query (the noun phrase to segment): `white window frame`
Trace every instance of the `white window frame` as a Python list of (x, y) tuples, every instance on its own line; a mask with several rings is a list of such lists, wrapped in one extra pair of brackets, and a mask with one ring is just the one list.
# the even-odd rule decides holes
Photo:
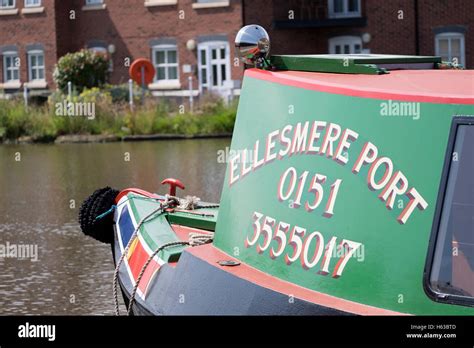
[(16, 8), (16, 0), (12, 0), (13, 2), (13, 4), (9, 6), (5, 6), (4, 7), (3, 2), (4, 1), (0, 0), (0, 9), (12, 9)]
[(360, 52), (357, 53), (362, 53), (363, 51), (362, 39), (358, 36), (339, 36), (329, 39), (329, 53), (332, 54), (336, 54), (336, 46), (341, 46), (342, 49), (345, 45), (350, 45), (350, 52), (348, 53), (342, 52), (339, 54), (355, 54), (355, 45), (359, 45), (360, 47)]
[[(154, 79), (154, 83), (159, 84), (164, 84), (175, 83), (179, 84), (180, 79), (179, 58), (179, 53), (177, 45), (173, 44), (163, 44), (157, 45), (152, 47), (152, 61), (156, 71)], [(158, 64), (156, 57), (156, 53), (164, 50), (165, 54), (165, 63)], [(168, 51), (176, 51), (176, 63), (168, 63)], [(176, 79), (169, 79), (169, 70), (167, 69), (175, 67), (177, 71), (177, 75)], [(159, 66), (161, 68), (165, 68), (165, 79), (158, 79), (158, 70)]]
[[(7, 67), (7, 57), (14, 57), (19, 58), (18, 52), (14, 51), (8, 51), (3, 53), (3, 73), (4, 71), (3, 82), (6, 83), (11, 83), (20, 82), (20, 66)], [(18, 79), (12, 79), (8, 80), (7, 77), (7, 72), (9, 71), (13, 71), (15, 70), (19, 71), (18, 72)], [(14, 76), (13, 72), (11, 76)], [(12, 60), (15, 61), (15, 60), (16, 59)]]
[[(30, 82), (39, 81), (45, 81), (46, 77), (46, 71), (45, 66), (46, 68), (45, 59), (45, 55), (43, 50), (31, 50), (33, 51), (28, 51), (28, 78)], [(43, 77), (42, 79), (38, 78), (34, 79), (32, 78), (33, 74), (33, 65), (32, 67), (31, 60), (32, 56), (38, 56), (40, 55), (44, 56), (43, 57), (43, 65), (41, 66), (38, 65), (34, 67), (34, 68), (37, 72), (37, 76), (39, 75), (38, 73), (41, 68), (43, 71)]]
[[(228, 41), (207, 41), (198, 44), (197, 50), (198, 54), (198, 67), (199, 87), (200, 93), (205, 88), (208, 90), (213, 90), (217, 91), (227, 89), (225, 82), (231, 81), (230, 51), (230, 47)], [(221, 68), (217, 69), (218, 77), (218, 86), (213, 86), (211, 70), (213, 65), (223, 66), (221, 65), (225, 63), (225, 69), (226, 79), (222, 80), (222, 76)], [(225, 48), (225, 57), (223, 58), (212, 59), (212, 49), (218, 49), (218, 51), (223, 48)], [(201, 53), (204, 49), (206, 56), (206, 64), (202, 64)], [(204, 67), (206, 70), (206, 83), (202, 83), (203, 71)]]
[[(27, 8), (37, 7), (41, 7), (42, 1), (43, 0), (24, 0), (24, 7)], [(28, 1), (36, 1), (36, 3), (28, 3)]]
[(451, 44), (453, 39), (460, 39), (460, 59), (459, 64), (465, 66), (465, 36), (463, 33), (455, 32), (444, 32), (436, 35), (435, 38), (435, 53), (437, 56), (441, 56), (440, 51), (440, 40), (448, 40), (448, 59), (451, 63), (453, 58), (452, 53)]
[(349, 9), (349, 0), (342, 0), (343, 2), (343, 12), (339, 13), (335, 12), (334, 0), (328, 0), (328, 10), (329, 18), (346, 18), (361, 17), (361, 0), (357, 0), (358, 2), (358, 11), (354, 11), (350, 12)]
[(86, 0), (86, 6), (100, 5), (103, 4), (103, 0)]

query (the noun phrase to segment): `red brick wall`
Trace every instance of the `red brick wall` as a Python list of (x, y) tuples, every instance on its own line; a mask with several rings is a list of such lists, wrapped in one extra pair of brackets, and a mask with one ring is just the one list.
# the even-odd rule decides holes
[(465, 38), (465, 48), (466, 64), (467, 68), (474, 69), (474, 1), (470, 0), (419, 0), (420, 13), (423, 13), (420, 19), (420, 54), (426, 55), (430, 55), (435, 53), (434, 43), (435, 37), (433, 30), (437, 28), (453, 25), (461, 25), (466, 27)]
[[(58, 57), (86, 46), (90, 40), (101, 40), (116, 46), (116, 52), (113, 56), (114, 66), (111, 82), (116, 83), (125, 82), (128, 78), (128, 67), (124, 65), (125, 58), (151, 57), (150, 38), (173, 37), (178, 42), (181, 85), (187, 87), (187, 76), (182, 71), (182, 64), (197, 64), (196, 52), (186, 50), (186, 42), (200, 35), (226, 34), (233, 54), (233, 39), (242, 24), (259, 24), (265, 27), (271, 36), (273, 53), (307, 54), (328, 52), (328, 40), (333, 36), (371, 34), (371, 41), (363, 45), (373, 53), (398, 54), (416, 54), (414, 0), (362, 0), (362, 13), (367, 19), (367, 25), (362, 27), (349, 27), (333, 26), (324, 28), (280, 29), (274, 27), (274, 19), (287, 19), (288, 10), (294, 10), (296, 19), (306, 20), (316, 11), (319, 15), (327, 13), (327, 0), (232, 0), (229, 7), (210, 9), (192, 9), (193, 0), (179, 0), (177, 5), (152, 7), (144, 7), (145, 0), (106, 0), (107, 9), (95, 11), (82, 11), (85, 0), (43, 0), (44, 12), (40, 14), (21, 14), (24, 0), (17, 0), (18, 15), (0, 16), (0, 32), (7, 34), (0, 36), (0, 46), (17, 44), (22, 62), (21, 82), (27, 81), (27, 67), (26, 44), (41, 43), (45, 49), (46, 77), (49, 86), (53, 86), (52, 73)], [(419, 53), (423, 55), (434, 55), (435, 29), (446, 26), (460, 25), (465, 27), (465, 49), (467, 68), (474, 68), (474, 0), (418, 0), (419, 26)], [(242, 68), (234, 65), (231, 58), (232, 79), (241, 79)], [(3, 64), (0, 64), (0, 76), (3, 80)], [(180, 11), (184, 11), (185, 19), (179, 19)], [(75, 20), (69, 17), (74, 10)]]
[(405, 54), (412, 55), (416, 54), (415, 37), (415, 13), (413, 0), (398, 0), (386, 1), (366, 0), (364, 3), (364, 11), (368, 19), (367, 27), (361, 29), (361, 32), (367, 32), (371, 34), (371, 42), (363, 46), (370, 49), (371, 53), (386, 54)]
[[(5, 16), (0, 17), (0, 46), (11, 45), (16, 45), (19, 50), (19, 55), (21, 67), (20, 70), (20, 78), (21, 82), (28, 82), (28, 72), (26, 46), (29, 44), (40, 43), (44, 46), (45, 56), (45, 63), (46, 69), (45, 73), (48, 86), (53, 86), (52, 74), (56, 60), (56, 55), (55, 12), (54, 0), (42, 0), (42, 4), (45, 8), (44, 13), (34, 14), (22, 14), (22, 9), (25, 1), (17, 0), (16, 5), (19, 10), (18, 14)], [(3, 84), (3, 57), (0, 62), (0, 80)]]
[[(370, 49), (371, 53), (388, 54), (416, 54), (415, 25), (415, 0), (392, 0), (388, 1), (374, 0), (362, 0), (362, 16), (367, 17), (367, 25), (363, 27), (346, 27), (336, 26), (321, 28), (287, 29), (280, 29), (273, 26), (275, 19), (287, 19), (288, 10), (295, 11), (295, 20), (304, 20), (315, 11), (321, 11), (318, 7), (327, 6), (327, 0), (263, 0), (257, 1), (245, 0), (245, 24), (261, 24), (268, 30), (272, 43), (272, 54), (319, 54), (328, 52), (328, 41), (332, 36), (347, 35), (360, 35), (370, 32), (371, 42), (364, 44), (363, 48)], [(454, 25), (462, 25), (466, 27), (465, 39), (467, 68), (474, 68), (474, 35), (472, 31), (474, 27), (474, 0), (418, 0), (419, 30), (419, 55), (435, 55), (435, 35), (433, 29), (443, 26)]]
[[(20, 14), (0, 17), (0, 31), (9, 34), (0, 36), (0, 46), (15, 44), (19, 46), (21, 59), (27, 56), (23, 48), (30, 43), (42, 43), (45, 49), (46, 75), (49, 86), (53, 86), (52, 73), (57, 59), (68, 52), (73, 52), (85, 47), (92, 40), (98, 40), (115, 45), (117, 51), (113, 54), (114, 68), (111, 78), (111, 83), (120, 83), (128, 81), (128, 68), (125, 64), (125, 58), (135, 59), (141, 57), (151, 58), (150, 38), (172, 37), (177, 40), (180, 69), (180, 78), (182, 86), (187, 89), (187, 77), (182, 71), (182, 64), (197, 64), (196, 51), (191, 52), (186, 49), (186, 42), (200, 35), (226, 34), (231, 48), (231, 78), (238, 81), (242, 76), (242, 68), (233, 64), (234, 53), (233, 44), (235, 36), (242, 25), (242, 0), (231, 0), (228, 7), (205, 9), (192, 9), (193, 0), (179, 0), (177, 5), (149, 7), (144, 6), (145, 0), (105, 0), (106, 10), (86, 11), (81, 10), (86, 0), (42, 0), (46, 11), (41, 14), (22, 15), (23, 0), (17, 0), (17, 7), (20, 7)], [(21, 82), (27, 81), (27, 68), (25, 63), (21, 70)], [(179, 19), (180, 11), (184, 11), (184, 19)], [(194, 85), (197, 89), (197, 71)], [(71, 19), (71, 10), (76, 17)]]
[[(124, 1), (106, 0), (107, 10), (89, 11), (81, 11), (83, 0), (74, 0), (74, 6), (78, 14), (77, 20), (68, 22), (73, 44), (68, 50), (78, 50), (86, 45), (91, 40), (99, 40), (115, 45), (117, 51), (113, 54), (114, 70), (111, 76), (111, 83), (122, 83), (128, 81), (128, 68), (124, 63), (126, 58), (135, 59), (141, 57), (151, 59), (150, 39), (166, 37), (176, 38), (177, 43), (180, 68), (180, 78), (182, 87), (187, 88), (187, 74), (182, 73), (182, 64), (190, 64), (197, 65), (196, 51), (191, 52), (186, 49), (186, 42), (190, 39), (195, 39), (199, 35), (227, 34), (233, 55), (233, 43), (235, 36), (242, 25), (242, 13), (241, 0), (232, 0), (229, 7), (206, 9), (192, 9), (193, 0), (179, 0), (177, 5), (150, 7), (144, 7), (144, 0), (130, 0)], [(242, 68), (234, 67), (231, 57), (232, 79), (240, 79), (242, 75)], [(184, 11), (184, 19), (179, 19), (180, 11)]]

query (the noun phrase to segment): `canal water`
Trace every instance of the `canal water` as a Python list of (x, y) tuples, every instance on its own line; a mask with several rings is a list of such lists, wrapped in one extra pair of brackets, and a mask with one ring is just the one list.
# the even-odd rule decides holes
[[(154, 192), (165, 193), (167, 189), (160, 187), (161, 180), (168, 177), (180, 178), (186, 186), (184, 193), (199, 196), (203, 201), (219, 202), (226, 164), (218, 162), (218, 151), (230, 146), (230, 139), (207, 139), (126, 143), (0, 146), (0, 246), (6, 254), (0, 260), (0, 315), (90, 315), (114, 315), (112, 288), (113, 266), (110, 247), (83, 235), (76, 220), (81, 202), (96, 189), (107, 186), (119, 189), (137, 187)], [(13, 254), (21, 246), (27, 257), (21, 260)]]

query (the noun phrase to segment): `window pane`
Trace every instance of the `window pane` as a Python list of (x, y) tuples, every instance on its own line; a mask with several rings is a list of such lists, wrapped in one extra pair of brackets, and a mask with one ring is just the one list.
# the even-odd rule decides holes
[(451, 39), (451, 54), (454, 56), (459, 56), (461, 51), (461, 40), (458, 38), (454, 38), (456, 39)]
[(447, 39), (440, 39), (439, 42), (439, 55), (447, 55), (449, 52), (449, 44)]
[(337, 54), (341, 54), (341, 46), (340, 45), (336, 45), (335, 48), (335, 53)]
[(1, 7), (13, 7), (14, 3), (13, 4), (14, 0), (2, 0), (0, 3)]
[(168, 70), (168, 75), (169, 73), (168, 79), (178, 79), (178, 74), (177, 67), (170, 67)]
[(157, 70), (157, 76), (158, 80), (162, 80), (166, 79), (165, 70), (165, 68), (163, 67), (159, 67)]
[(38, 64), (39, 66), (43, 66), (44, 64), (44, 56), (42, 55), (38, 55)]
[(156, 62), (157, 64), (161, 64), (165, 63), (165, 52), (163, 51), (156, 51)]
[(38, 71), (38, 75), (39, 79), (44, 79), (44, 69), (42, 68), (41, 67)]
[(218, 75), (217, 77), (218, 72), (217, 65), (213, 65), (212, 68), (212, 74), (213, 86), (218, 86)]
[(200, 51), (201, 53), (201, 64), (204, 65), (206, 64), (206, 50), (202, 50)]
[(355, 44), (354, 47), (354, 53), (361, 53), (361, 46), (359, 44)]
[(177, 63), (177, 52), (173, 50), (169, 50), (168, 53), (168, 63)]
[(340, 13), (344, 12), (343, 4), (344, 0), (333, 0), (334, 2), (334, 12), (336, 13)]
[(212, 49), (212, 59), (217, 59), (217, 49)]
[(457, 155), (456, 160), (451, 160), (449, 173), (439, 228), (435, 249), (434, 260), (430, 277), (430, 282), (433, 290), (441, 293), (473, 297), (474, 293), (474, 176), (474, 126), (460, 125), (457, 132), (454, 151)]
[(207, 69), (202, 69), (202, 84), (207, 84), (208, 80), (207, 82)]
[(359, 11), (358, 0), (348, 0), (348, 8), (349, 12), (357, 12)]
[(26, 1), (25, 5), (27, 6), (31, 6), (40, 5), (40, 0), (26, 0)]
[(349, 54), (351, 53), (350, 50), (350, 45), (346, 44), (345, 46), (344, 44), (344, 52), (345, 54)]
[(20, 70), (17, 69), (13, 70), (13, 80), (19, 80), (19, 71)]
[(220, 57), (221, 59), (225, 59), (226, 57), (226, 52), (225, 48), (221, 48), (220, 51), (221, 55)]
[(37, 60), (35, 55), (32, 55), (31, 58), (31, 66), (33, 67), (37, 66)]
[(35, 80), (39, 78), (37, 78), (37, 73), (36, 69), (33, 68), (31, 71), (32, 73), (31, 80)]
[(222, 81), (225, 81), (226, 79), (226, 67), (225, 65), (221, 65), (221, 75)]
[(6, 81), (10, 81), (13, 80), (12, 75), (12, 71), (10, 70), (6, 70)]

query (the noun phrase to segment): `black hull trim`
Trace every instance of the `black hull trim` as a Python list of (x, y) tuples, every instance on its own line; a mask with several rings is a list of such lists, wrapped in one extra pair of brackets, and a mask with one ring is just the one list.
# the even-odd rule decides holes
[[(146, 301), (141, 300), (137, 295), (133, 310), (133, 315), (353, 315), (350, 313), (312, 303), (268, 289), (233, 275), (223, 270), (218, 265), (214, 266), (190, 253), (185, 250), (175, 268), (168, 265), (162, 266), (155, 277), (146, 297)], [(129, 279), (124, 266), (122, 265), (119, 282), (127, 305), (132, 291), (132, 285)]]

